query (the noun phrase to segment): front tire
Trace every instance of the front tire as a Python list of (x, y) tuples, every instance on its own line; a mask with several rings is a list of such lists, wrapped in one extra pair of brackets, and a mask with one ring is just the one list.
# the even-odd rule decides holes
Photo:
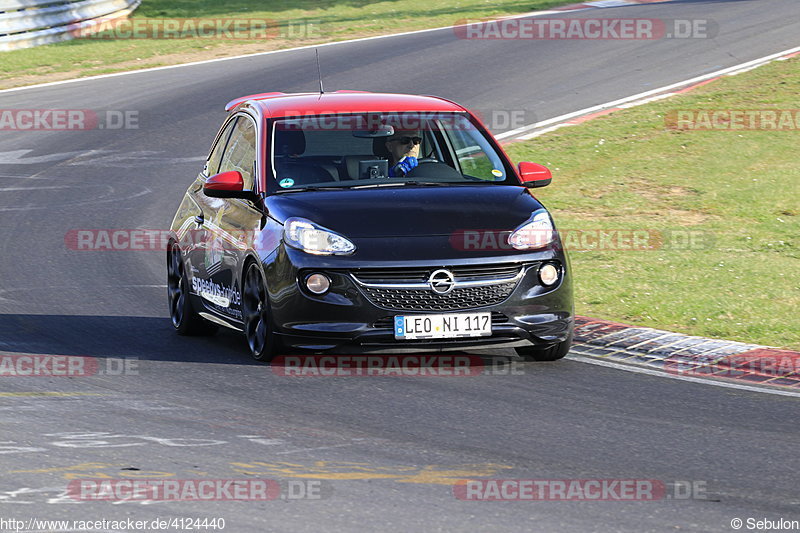
[(247, 269), (244, 277), (242, 302), (243, 306), (244, 331), (252, 357), (257, 361), (268, 362), (274, 358), (277, 352), (278, 344), (272, 325), (272, 321), (265, 281), (260, 269), (256, 263), (251, 263)]
[(168, 250), (167, 263), (167, 283), (170, 317), (175, 331), (180, 335), (190, 335), (213, 334), (217, 329), (216, 325), (210, 324), (203, 320), (194, 310), (189, 297), (188, 280), (184, 262), (178, 245), (172, 244)]
[(571, 332), (567, 339), (559, 343), (547, 346), (528, 346), (515, 348), (516, 353), (525, 361), (530, 362), (555, 361), (563, 358), (568, 354), (572, 344), (573, 338), (573, 333)]

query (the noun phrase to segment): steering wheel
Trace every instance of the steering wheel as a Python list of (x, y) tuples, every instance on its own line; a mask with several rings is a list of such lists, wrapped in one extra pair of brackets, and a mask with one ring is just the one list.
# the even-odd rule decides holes
[(417, 158), (418, 164), (429, 163), (439, 163), (439, 161), (434, 157), (427, 157), (423, 158)]

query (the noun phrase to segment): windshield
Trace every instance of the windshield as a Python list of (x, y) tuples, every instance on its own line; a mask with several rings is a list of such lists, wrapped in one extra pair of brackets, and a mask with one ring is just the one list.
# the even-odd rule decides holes
[(272, 167), (278, 191), (317, 188), (342, 188), (380, 186), (399, 186), (405, 184), (484, 184), (507, 182), (517, 184), (516, 177), (482, 131), (464, 113), (383, 113), (368, 115), (322, 115), (274, 121), (272, 140)]

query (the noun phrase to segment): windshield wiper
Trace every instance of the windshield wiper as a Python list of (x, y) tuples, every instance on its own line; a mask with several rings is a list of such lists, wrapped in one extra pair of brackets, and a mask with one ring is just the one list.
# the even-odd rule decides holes
[(388, 182), (374, 183), (354, 186), (350, 188), (357, 189), (370, 188), (377, 187), (400, 186), (446, 186), (453, 185), (453, 183), (445, 182), (433, 182), (410, 180), (412, 181), (392, 182)]
[(457, 182), (440, 182), (428, 181), (408, 180), (405, 181), (377, 182), (350, 186), (346, 185), (332, 186), (315, 186), (295, 187), (277, 190), (276, 193), (302, 192), (313, 191), (337, 190), (350, 189), (361, 189), (372, 188), (410, 186), (440, 186), (469, 185), (474, 184), (470, 182), (461, 183)]
[(276, 193), (300, 192), (313, 191), (336, 190), (347, 189), (351, 187), (345, 186), (307, 186), (305, 187), (297, 187), (281, 189), (277, 190)]
[(412, 180), (404, 182), (405, 185), (422, 186), (447, 186), (452, 185), (455, 183), (447, 182), (442, 182), (420, 181)]

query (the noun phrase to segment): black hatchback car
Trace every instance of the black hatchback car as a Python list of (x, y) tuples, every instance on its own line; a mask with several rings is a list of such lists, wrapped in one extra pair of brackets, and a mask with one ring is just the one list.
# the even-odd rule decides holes
[(434, 97), (344, 91), (321, 94), (266, 93), (239, 98), (227, 104), (228, 116), (217, 135), (204, 168), (187, 190), (173, 220), (167, 258), (169, 307), (173, 325), (179, 334), (213, 333), (219, 325), (243, 331), (254, 359), (266, 361), (283, 352), (368, 353), (512, 347), (526, 360), (556, 360), (567, 354), (572, 341), (574, 319), (570, 267), (550, 215), (530, 190), (550, 183), (551, 173), (541, 165), (521, 162), (516, 169), (493, 137), (473, 114), (453, 102)]

